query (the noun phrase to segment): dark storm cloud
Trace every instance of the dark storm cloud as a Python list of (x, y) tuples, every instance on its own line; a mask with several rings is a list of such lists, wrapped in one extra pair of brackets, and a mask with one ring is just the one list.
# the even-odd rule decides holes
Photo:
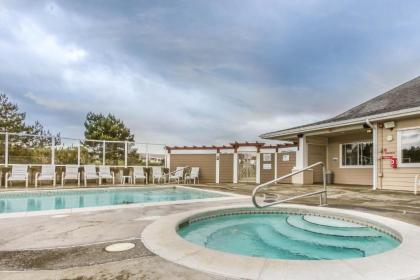
[(85, 1), (3, 1), (0, 7), (0, 89), (8, 94), (26, 110), (30, 119), (40, 119), (48, 127), (69, 136), (81, 136), (84, 116), (89, 111), (113, 113), (128, 123), (140, 141), (166, 142), (172, 144), (200, 144), (223, 143), (233, 140), (253, 140), (260, 133), (318, 120), (333, 115), (418, 75), (420, 40), (417, 35), (420, 24), (419, 2), (346, 1)]

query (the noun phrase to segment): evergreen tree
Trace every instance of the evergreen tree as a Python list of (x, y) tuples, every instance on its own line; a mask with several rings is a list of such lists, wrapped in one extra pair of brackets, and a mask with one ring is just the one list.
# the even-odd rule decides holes
[(92, 112), (89, 112), (86, 117), (86, 120), (84, 124), (85, 128), (85, 132), (84, 134), (86, 139), (99, 140), (129, 141), (134, 141), (134, 136), (122, 121), (111, 114), (109, 114), (106, 116), (100, 113), (96, 114)]
[(0, 94), (0, 132), (15, 132), (13, 133), (27, 132), (27, 127), (25, 123), (26, 114), (24, 112), (20, 112), (17, 104), (13, 104), (13, 103), (9, 101), (8, 97), (4, 94)]

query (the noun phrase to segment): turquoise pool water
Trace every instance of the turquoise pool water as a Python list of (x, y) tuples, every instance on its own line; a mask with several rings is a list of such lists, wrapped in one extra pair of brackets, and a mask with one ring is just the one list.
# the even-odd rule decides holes
[(200, 199), (222, 197), (222, 194), (204, 191), (182, 188), (172, 188), (174, 187), (162, 188), (145, 187), (143, 188), (117, 188), (103, 189), (81, 190), (62, 190), (40, 191), (16, 192), (0, 193), (0, 213), (5, 213), (65, 209), (104, 206), (139, 203), (147, 203), (165, 201), (170, 201)]
[(225, 252), (243, 255), (279, 259), (302, 260), (325, 260), (359, 258), (378, 254), (395, 248), (401, 243), (389, 235), (373, 228), (339, 220), (314, 216), (278, 213), (272, 213), (262, 214), (257, 213), (253, 214), (233, 214), (194, 221), (180, 226), (178, 232), (182, 237), (191, 242), (208, 248)]

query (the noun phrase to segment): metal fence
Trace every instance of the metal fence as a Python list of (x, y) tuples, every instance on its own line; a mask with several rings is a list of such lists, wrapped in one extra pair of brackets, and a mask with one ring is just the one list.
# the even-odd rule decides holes
[(5, 133), (0, 133), (0, 165), (26, 164), (30, 165), (53, 164), (57, 166), (72, 165), (83, 165), (88, 164), (113, 166), (117, 167), (140, 166), (165, 166), (166, 162), (165, 144), (142, 143), (138, 143), (126, 141), (111, 141), (97, 140), (79, 139), (51, 136), (44, 136), (25, 134), (9, 133)]

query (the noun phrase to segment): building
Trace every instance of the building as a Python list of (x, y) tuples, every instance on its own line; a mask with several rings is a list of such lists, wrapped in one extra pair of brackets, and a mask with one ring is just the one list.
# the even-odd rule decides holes
[[(260, 135), (264, 139), (293, 141), (299, 145), (296, 154), (296, 170), (322, 160), (334, 175), (334, 183), (339, 184), (362, 185), (370, 185), (375, 189), (412, 190), (416, 173), (420, 173), (420, 76), (412, 80), (343, 113), (335, 117), (322, 121), (297, 127), (272, 132)], [(294, 178), (294, 183), (302, 184), (318, 182), (322, 179), (320, 168), (309, 171), (302, 176)]]
[(178, 167), (200, 167), (200, 183), (262, 183), (267, 182), (279, 176), (290, 173), (296, 164), (295, 160), (296, 146), (287, 144), (271, 145), (267, 145), (258, 142), (252, 143), (239, 143), (235, 142), (228, 145), (220, 146), (202, 146), (166, 147), (167, 153), (167, 165), (172, 172)]

